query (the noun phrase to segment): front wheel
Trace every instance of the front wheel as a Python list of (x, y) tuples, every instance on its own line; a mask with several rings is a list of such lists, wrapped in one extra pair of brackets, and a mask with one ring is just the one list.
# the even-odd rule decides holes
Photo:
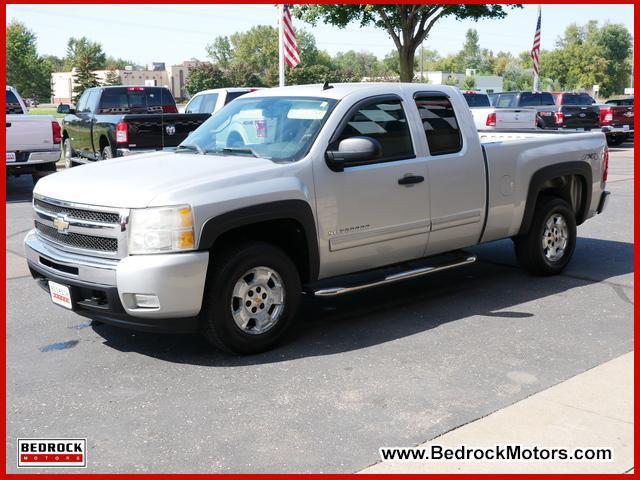
[(577, 233), (575, 215), (569, 204), (561, 198), (544, 196), (539, 200), (530, 229), (528, 233), (514, 238), (515, 252), (520, 265), (532, 274), (544, 276), (559, 274), (569, 262), (575, 249)]
[(259, 242), (245, 243), (214, 255), (208, 277), (200, 320), (200, 330), (204, 336), (214, 347), (234, 354), (252, 354), (271, 349), (285, 333), (292, 322), (300, 301), (301, 287), (299, 275), (295, 265), (283, 251), (270, 244)]
[(63, 144), (63, 148), (64, 162), (65, 168), (71, 168), (75, 166), (75, 162), (71, 159), (74, 157), (74, 152), (69, 138), (65, 138)]
[(103, 160), (107, 160), (113, 158), (113, 152), (110, 146), (108, 145), (106, 146), (104, 146), (101, 153), (101, 159)]

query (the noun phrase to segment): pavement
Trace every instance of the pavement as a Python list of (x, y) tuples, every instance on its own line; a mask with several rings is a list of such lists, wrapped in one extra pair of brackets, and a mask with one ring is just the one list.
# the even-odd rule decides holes
[[(31, 179), (7, 179), (7, 471), (16, 472), (16, 439), (26, 437), (86, 437), (88, 441), (88, 468), (82, 472), (191, 472), (195, 473), (268, 472), (358, 472), (379, 462), (380, 446), (416, 446), (488, 418), (571, 379), (633, 351), (633, 144), (611, 149), (609, 188), (613, 193), (606, 212), (580, 226), (576, 253), (564, 274), (548, 278), (531, 277), (517, 267), (509, 239), (473, 248), (480, 261), (470, 267), (338, 299), (305, 300), (300, 318), (283, 345), (268, 353), (246, 357), (231, 357), (212, 350), (197, 337), (147, 334), (94, 324), (52, 303), (28, 276), (22, 253), (21, 240), (32, 225), (30, 207)], [(629, 388), (628, 364), (617, 364), (617, 371), (592, 382), (605, 391), (614, 386)], [(622, 440), (608, 445), (623, 459), (630, 443), (629, 428), (621, 425), (618, 432)], [(604, 429), (604, 414), (595, 415), (579, 428), (592, 435)], [(571, 429), (561, 408), (546, 411), (548, 423)], [(525, 405), (517, 415), (542, 419), (546, 410)], [(578, 395), (567, 408), (588, 410), (588, 398)], [(597, 465), (620, 473), (629, 463)], [(621, 413), (617, 419), (626, 425), (634, 419)], [(469, 439), (480, 443), (484, 437), (478, 433)], [(572, 467), (581, 472), (586, 465), (574, 462)]]

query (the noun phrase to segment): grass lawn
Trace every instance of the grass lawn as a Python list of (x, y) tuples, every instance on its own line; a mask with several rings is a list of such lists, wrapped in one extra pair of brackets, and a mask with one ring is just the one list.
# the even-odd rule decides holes
[(28, 113), (32, 115), (52, 115), (56, 117), (57, 118), (63, 118), (65, 114), (59, 114), (56, 112), (56, 108), (31, 107), (29, 107), (29, 111)]

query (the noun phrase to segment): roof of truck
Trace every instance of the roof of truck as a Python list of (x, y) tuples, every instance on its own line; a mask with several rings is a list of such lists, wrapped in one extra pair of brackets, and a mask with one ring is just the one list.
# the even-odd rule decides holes
[(371, 92), (372, 95), (379, 94), (400, 93), (407, 89), (414, 90), (433, 90), (448, 93), (452, 93), (458, 89), (450, 86), (413, 83), (406, 83), (388, 82), (386, 83), (335, 83), (329, 84), (329, 88), (325, 89), (323, 84), (302, 85), (279, 87), (261, 90), (247, 94), (249, 96), (302, 96), (341, 99), (352, 93), (360, 93), (364, 91)]

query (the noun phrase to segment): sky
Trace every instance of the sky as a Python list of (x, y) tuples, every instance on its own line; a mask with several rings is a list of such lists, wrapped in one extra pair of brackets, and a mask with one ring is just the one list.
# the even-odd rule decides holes
[[(67, 38), (84, 36), (101, 43), (106, 54), (127, 59), (142, 65), (158, 62), (177, 64), (192, 58), (206, 60), (205, 46), (217, 36), (247, 30), (256, 25), (277, 25), (277, 9), (272, 5), (241, 4), (219, 5), (17, 5), (6, 5), (7, 23), (15, 19), (24, 23), (38, 35), (38, 53), (65, 56)], [(467, 28), (477, 28), (481, 47), (495, 51), (508, 51), (515, 54), (530, 50), (537, 16), (537, 5), (525, 5), (523, 9), (511, 10), (505, 20), (458, 21), (450, 17), (439, 21), (424, 44), (424, 48), (435, 49), (442, 56), (460, 51)], [(542, 49), (552, 49), (567, 25), (574, 23), (583, 24), (590, 20), (607, 21), (624, 24), (633, 34), (633, 5), (542, 5)], [(303, 28), (314, 34), (318, 47), (332, 54), (345, 50), (369, 51), (381, 58), (394, 49), (393, 42), (384, 31), (373, 28), (360, 28), (357, 24), (343, 29), (320, 24), (315, 27), (294, 19), (294, 27)]]

